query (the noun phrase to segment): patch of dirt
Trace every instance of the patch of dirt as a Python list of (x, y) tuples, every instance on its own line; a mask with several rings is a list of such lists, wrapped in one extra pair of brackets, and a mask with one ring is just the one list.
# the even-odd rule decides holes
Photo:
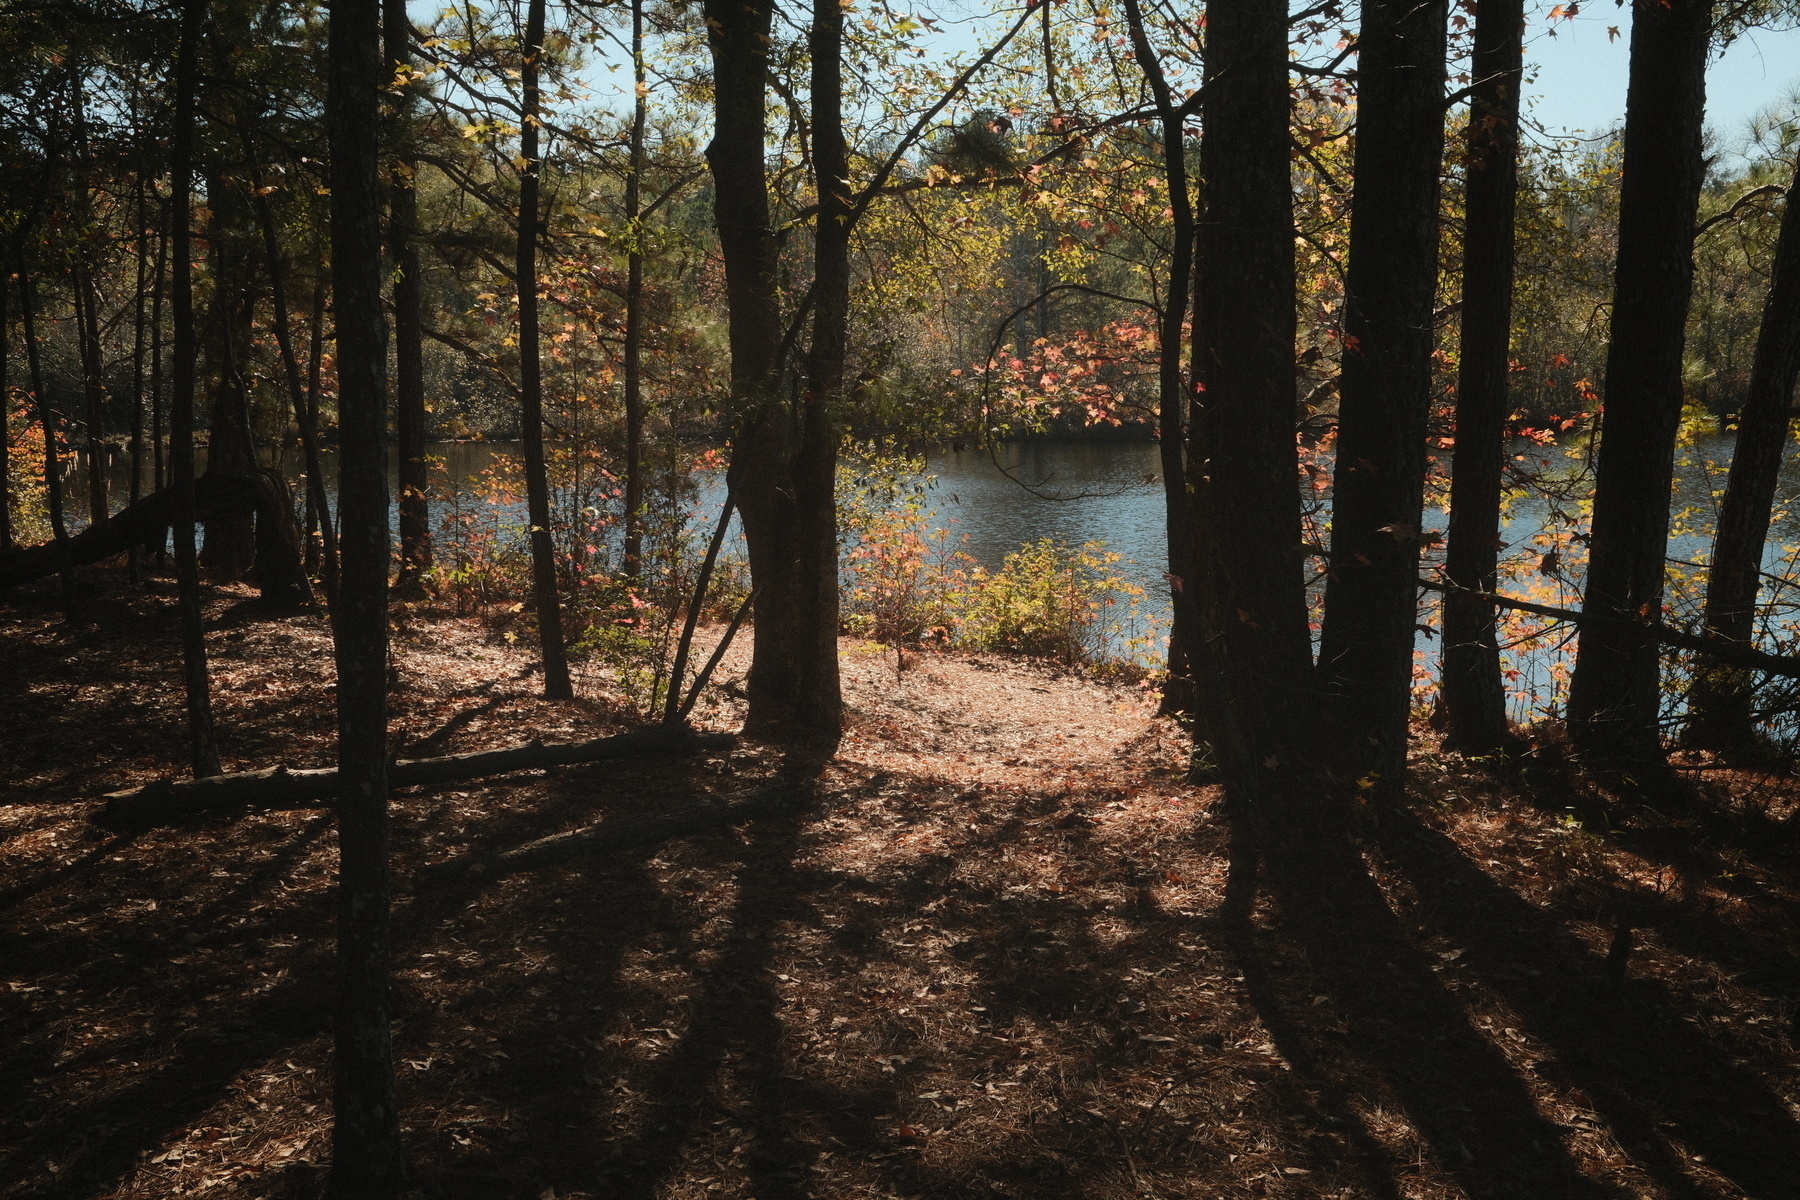
[[(534, 772), (394, 795), (394, 1007), (400, 1095), (417, 1196), (450, 1198), (1155, 1197), (1800, 1197), (1800, 1071), (1791, 1028), (1800, 979), (1790, 784), (1710, 771), (1689, 806), (1661, 813), (1588, 792), (1553, 764), (1501, 779), (1421, 744), (1413, 808), (1366, 816), (1345, 856), (1298, 869), (1277, 849), (1259, 876), (1205, 790), (1184, 785), (1185, 741), (1131, 688), (1003, 658), (894, 654), (844, 641), (848, 733), (806, 812), (491, 880), (415, 888), (413, 872), (465, 850), (500, 848), (596, 821), (747, 793), (782, 768), (771, 747)], [(0, 1197), (317, 1196), (328, 1155), (334, 827), (323, 812), (231, 814), (125, 836), (90, 826), (99, 793), (180, 771), (185, 735), (169, 597), (94, 571), (73, 630), (32, 590), (0, 609), (0, 712), (9, 734), (0, 792)], [(478, 622), (402, 611), (395, 633), (394, 734), (403, 755), (597, 736), (635, 723), (596, 671), (574, 704), (538, 700), (530, 655)], [(217, 706), (228, 768), (331, 762), (330, 638), (316, 615), (259, 617), (247, 594), (224, 588), (208, 604)], [(746, 649), (734, 646), (699, 712), (706, 726), (734, 728)]]

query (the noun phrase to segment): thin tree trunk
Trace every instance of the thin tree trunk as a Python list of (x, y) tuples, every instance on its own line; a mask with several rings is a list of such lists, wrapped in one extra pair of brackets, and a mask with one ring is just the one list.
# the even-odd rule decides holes
[[(1194, 718), (1197, 696), (1190, 655), (1199, 642), (1196, 609), (1187, 590), (1200, 585), (1194, 561), (1194, 534), (1186, 464), (1187, 410), (1192, 392), (1181, 368), (1182, 347), (1193, 283), (1194, 215), (1188, 176), (1185, 119), (1179, 111), (1159, 60), (1148, 40), (1138, 0), (1126, 0), (1125, 10), (1134, 56), (1150, 87), (1161, 125), (1163, 174), (1171, 212), (1169, 228), (1171, 248), (1163, 306), (1159, 321), (1159, 366), (1158, 377), (1159, 449), (1165, 504), (1165, 528), (1173, 616), (1167, 677), (1162, 710)], [(1050, 63), (1049, 15), (1045, 10), (1045, 63)]]
[[(1683, 401), (1682, 366), (1685, 324), (1692, 282), (1692, 240), (1704, 171), (1702, 146), (1706, 61), (1711, 39), (1711, 0), (1639, 0), (1633, 12), (1616, 269), (1584, 609), (1656, 621), (1661, 615), (1675, 440)], [(1662, 762), (1660, 656), (1656, 643), (1620, 627), (1592, 626), (1581, 634), (1568, 707), (1571, 737), (1585, 761), (1602, 769), (1653, 766)]]
[[(286, 273), (267, 196), (256, 196), (259, 221), (261, 225), (273, 312), (272, 321), (302, 447), (310, 508), (326, 513), (328, 506), (315, 420), (302, 381), (300, 369), (293, 347), (285, 280)], [(336, 549), (327, 538), (323, 579), (328, 606), (335, 606), (337, 582)]]
[(164, 453), (164, 415), (162, 401), (163, 332), (163, 305), (165, 290), (165, 264), (168, 246), (167, 213), (158, 240), (150, 323), (150, 398), (151, 448), (153, 464), (153, 490), (160, 490), (167, 484)]
[[(1517, 186), (1519, 93), (1525, 18), (1522, 0), (1484, 0), (1477, 13), (1471, 71), (1475, 80), (1466, 133), (1465, 223), (1460, 356), (1446, 570), (1452, 584), (1474, 592), (1494, 592), (1500, 543), (1500, 513), (1504, 426), (1507, 415)], [(1516, 744), (1508, 729), (1493, 605), (1464, 593), (1451, 593), (1445, 597), (1441, 689), (1448, 720), (1447, 745), (1468, 755), (1493, 755)]]
[(172, 533), (178, 588), (178, 604), (188, 716), (190, 764), (196, 778), (221, 773), (214, 727), (200, 597), (195, 535), (194, 462), (194, 411), (196, 340), (191, 272), (192, 168), (198, 82), (197, 54), (207, 0), (185, 0), (176, 68), (170, 210), (173, 268), (172, 292), (173, 344), (170, 468), (175, 497)]
[(1409, 729), (1426, 429), (1431, 387), (1434, 297), (1438, 270), (1440, 172), (1443, 158), (1446, 13), (1443, 0), (1372, 0), (1364, 6), (1359, 42), (1357, 142), (1345, 309), (1329, 579), (1319, 662), (1341, 751), (1340, 767), (1393, 796), (1402, 782)]
[[(1761, 563), (1780, 471), (1788, 446), (1796, 379), (1800, 374), (1800, 187), (1800, 170), (1789, 188), (1775, 250), (1771, 284), (1767, 295), (1716, 535), (1706, 595), (1705, 622), (1709, 633), (1746, 644), (1753, 643)], [(1689, 699), (1688, 742), (1725, 751), (1753, 746), (1752, 681), (1741, 671), (1702, 668)]]
[(625, 213), (630, 240), (627, 258), (626, 321), (623, 355), (623, 397), (626, 421), (625, 446), (623, 573), (635, 581), (641, 570), (642, 532), (644, 411), (641, 382), (643, 307), (643, 271), (642, 232), (638, 227), (641, 205), (641, 179), (644, 166), (644, 142), (647, 111), (647, 91), (643, 39), (643, 0), (632, 0), (632, 53), (635, 102), (630, 137), (630, 158), (625, 193)]
[[(408, 594), (417, 594), (432, 561), (429, 507), (429, 466), (426, 453), (427, 420), (423, 368), (421, 268), (417, 245), (417, 197), (414, 180), (417, 164), (410, 151), (413, 132), (406, 123), (413, 106), (411, 88), (403, 87), (392, 93), (393, 134), (400, 147), (388, 176), (388, 248), (394, 274), (393, 293), (395, 352), (395, 424), (398, 459), (398, 513), (400, 560), (396, 588)], [(395, 71), (412, 66), (412, 32), (405, 0), (383, 0), (385, 53)]]
[(15, 541), (10, 485), (10, 423), (13, 409), (10, 374), (11, 298), (10, 291), (11, 275), (0, 268), (0, 552), (11, 551)]
[(545, 26), (545, 0), (529, 0), (522, 75), (521, 168), (515, 276), (519, 311), (519, 387), (535, 605), (543, 661), (546, 698), (570, 699), (573, 695), (565, 649), (554, 554), (542, 415), (542, 394), (537, 283), (537, 245), (541, 224), (539, 189), (541, 162), (539, 151), (540, 76)]
[[(143, 168), (140, 163), (136, 180), (136, 217), (135, 282), (133, 298), (132, 401), (130, 421), (128, 503), (135, 504), (142, 498), (145, 379), (144, 358), (146, 334), (146, 287), (148, 276), (148, 219)], [(134, 546), (130, 553), (130, 571), (134, 582), (141, 582), (141, 549)]]
[(729, 485), (743, 524), (757, 600), (746, 729), (764, 736), (805, 740), (836, 738), (841, 717), (834, 628), (820, 625), (835, 614), (835, 593), (823, 595), (826, 565), (835, 562), (835, 530), (828, 545), (820, 540), (831, 499), (819, 487), (817, 467), (836, 453), (828, 444), (829, 415), (807, 398), (797, 403), (781, 395), (783, 330), (777, 287), (778, 248), (771, 222), (765, 170), (765, 100), (773, 0), (708, 0), (705, 10), (714, 69), (715, 132), (706, 152), (715, 185), (714, 211), (726, 276), (733, 404), (736, 416)]
[(333, 623), (337, 673), (340, 874), (337, 898), (338, 1000), (335, 1025), (333, 1159), (328, 1190), (341, 1200), (395, 1196), (405, 1176), (396, 1099), (388, 1005), (389, 921), (387, 695), (389, 529), (386, 472), (386, 328), (381, 296), (382, 241), (378, 144), (378, 91), (392, 76), (384, 67), (379, 25), (380, 0), (333, 0), (329, 7), (326, 123), (329, 147), (331, 258), (339, 375), (341, 575)]
[(84, 263), (77, 265), (75, 272), (75, 314), (79, 349), (82, 368), (86, 432), (85, 447), (89, 517), (90, 524), (104, 519), (109, 515), (109, 504), (106, 447), (104, 441), (105, 419), (105, 397), (97, 314), (97, 294), (91, 268)]
[[(36, 300), (33, 279), (25, 273), (21, 262), (21, 310), (30, 384), (43, 439), (43, 467), (48, 515), (53, 536), (59, 547), (66, 548), (68, 537), (60, 459), (57, 449), (57, 420), (45, 390), (40, 349), (36, 328)], [(65, 618), (74, 619), (73, 572), (65, 570), (60, 573), (61, 600)]]
[(1208, 62), (1201, 148), (1205, 204), (1198, 221), (1198, 279), (1194, 325), (1197, 402), (1193, 453), (1199, 564), (1204, 587), (1192, 603), (1205, 614), (1200, 653), (1205, 654), (1209, 724), (1228, 790), (1241, 801), (1262, 794), (1268, 781), (1300, 769), (1316, 706), (1306, 587), (1295, 430), (1294, 363), (1296, 291), (1288, 115), (1287, 9), (1281, 0), (1214, 0), (1207, 6)]
[[(316, 485), (309, 478), (308, 570), (316, 566), (322, 570), (328, 596), (335, 596), (338, 574), (337, 541), (321, 464)], [(322, 277), (316, 281), (312, 298), (310, 335), (305, 407), (308, 421), (317, 436), (319, 405), (321, 392), (325, 318), (325, 283)], [(315, 545), (312, 539), (316, 531), (318, 540)]]

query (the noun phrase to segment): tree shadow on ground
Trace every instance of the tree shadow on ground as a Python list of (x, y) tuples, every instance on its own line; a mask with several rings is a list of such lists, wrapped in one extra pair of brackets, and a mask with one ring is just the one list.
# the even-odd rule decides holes
[[(1434, 973), (1432, 960), (1409, 936), (1355, 846), (1338, 823), (1322, 813), (1282, 825), (1279, 836), (1235, 839), (1234, 871), (1245, 872), (1241, 857), (1255, 844), (1268, 908), (1263, 921), (1253, 919), (1253, 905), (1240, 895), (1222, 916), (1226, 934), (1237, 951), (1254, 1004), (1284, 1057), (1325, 1096), (1382, 1095), (1418, 1130), (1445, 1171), (1471, 1196), (1532, 1200), (1600, 1200), (1628, 1194), (1587, 1177), (1568, 1154), (1559, 1128), (1539, 1110), (1519, 1075)], [(1357, 1139), (1373, 1172), (1389, 1171), (1368, 1111), (1352, 1115), (1338, 1099), (1332, 1116), (1365, 1125)]]

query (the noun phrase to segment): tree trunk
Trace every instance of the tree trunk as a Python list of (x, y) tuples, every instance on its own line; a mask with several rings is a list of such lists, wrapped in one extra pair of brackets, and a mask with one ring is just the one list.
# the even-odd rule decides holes
[(152, 471), (152, 490), (161, 490), (167, 483), (164, 445), (163, 374), (163, 307), (165, 291), (165, 262), (169, 240), (168, 217), (165, 211), (159, 233), (151, 302), (150, 335), (150, 424)]
[(77, 264), (74, 275), (77, 336), (81, 364), (86, 431), (84, 456), (87, 480), (89, 523), (104, 520), (109, 513), (108, 465), (105, 441), (105, 392), (97, 312), (98, 298), (91, 269), (84, 263)]
[[(1767, 295), (1716, 536), (1706, 594), (1705, 623), (1710, 634), (1749, 645), (1753, 643), (1761, 563), (1781, 467), (1788, 447), (1794, 392), (1800, 369), (1800, 184), (1800, 171), (1787, 194), (1776, 246), (1770, 288)], [(1687, 740), (1695, 746), (1739, 751), (1754, 746), (1751, 680), (1740, 671), (1706, 668), (1698, 673), (1689, 701)]]
[[(429, 505), (429, 466), (426, 454), (427, 420), (423, 372), (421, 267), (417, 246), (417, 197), (414, 185), (416, 163), (410, 149), (414, 132), (409, 125), (414, 95), (409, 84), (392, 93), (393, 134), (397, 144), (396, 157), (388, 176), (389, 225), (388, 246), (394, 276), (393, 293), (395, 352), (395, 426), (398, 460), (399, 591), (418, 595), (432, 559)], [(384, 0), (384, 38), (386, 54), (395, 71), (412, 67), (412, 30), (404, 0)]]
[(1195, 322), (1197, 407), (1193, 453), (1203, 592), (1194, 603), (1206, 615), (1202, 651), (1207, 657), (1208, 725), (1218, 729), (1214, 745), (1229, 790), (1240, 796), (1259, 793), (1273, 772), (1296, 769), (1316, 706), (1304, 577), (1305, 567), (1295, 431), (1294, 367), (1296, 288), (1288, 123), (1289, 106), (1286, 9), (1281, 0), (1214, 0), (1207, 7), (1208, 61), (1201, 154), (1205, 204), (1198, 223), (1198, 279)]
[[(255, 294), (253, 272), (254, 219), (245, 183), (215, 170), (207, 180), (208, 262), (214, 282), (207, 322), (207, 367), (212, 391), (206, 472), (242, 476), (253, 473), (257, 465), (247, 381)], [(229, 582), (245, 577), (254, 565), (254, 532), (248, 520), (233, 518), (206, 524), (202, 561), (212, 578)]]
[[(1495, 591), (1501, 526), (1500, 515), (1504, 426), (1507, 418), (1517, 182), (1519, 90), (1522, 76), (1523, 0), (1486, 0), (1477, 12), (1471, 72), (1475, 80), (1466, 133), (1465, 223), (1460, 353), (1446, 571), (1452, 583), (1471, 592)], [(1452, 593), (1444, 601), (1441, 692), (1448, 719), (1447, 745), (1467, 755), (1494, 755), (1517, 744), (1508, 729), (1493, 606), (1465, 593)]]
[[(36, 329), (36, 298), (33, 278), (25, 273), (21, 260), (21, 306), (30, 385), (43, 439), (43, 472), (45, 485), (47, 513), (55, 542), (65, 548), (68, 540), (60, 459), (57, 447), (57, 415), (50, 406), (44, 384), (40, 347)], [(65, 617), (72, 620), (74, 606), (73, 575), (64, 568), (61, 572), (61, 601)]]
[[(1193, 719), (1197, 693), (1189, 655), (1200, 644), (1195, 605), (1188, 591), (1200, 585), (1194, 559), (1193, 503), (1189, 493), (1186, 462), (1187, 412), (1191, 390), (1181, 368), (1189, 295), (1195, 281), (1193, 267), (1195, 224), (1188, 176), (1185, 119), (1179, 112), (1160, 61), (1150, 45), (1137, 0), (1127, 0), (1125, 10), (1134, 56), (1151, 89), (1160, 124), (1162, 139), (1162, 169), (1171, 212), (1169, 231), (1171, 249), (1159, 325), (1158, 393), (1159, 449), (1165, 504), (1165, 528), (1173, 619), (1162, 710)], [(1051, 61), (1046, 7), (1045, 56), (1047, 69)]]
[[(1692, 239), (1704, 170), (1702, 154), (1706, 62), (1711, 36), (1711, 0), (1638, 0), (1633, 12), (1616, 269), (1584, 609), (1644, 620), (1660, 620), (1676, 435), (1683, 401), (1682, 366), (1684, 331), (1692, 280)], [(1585, 761), (1602, 769), (1640, 767), (1662, 763), (1660, 655), (1654, 642), (1622, 627), (1594, 626), (1582, 633), (1568, 702), (1571, 737)]]
[(1431, 387), (1433, 304), (1438, 270), (1439, 182), (1443, 151), (1446, 14), (1443, 0), (1382, 0), (1365, 4), (1359, 38), (1357, 141), (1344, 324), (1330, 563), (1319, 666), (1339, 747), (1339, 768), (1394, 796), (1402, 782), (1409, 727), (1426, 427)]
[(515, 279), (519, 313), (519, 388), (535, 606), (545, 677), (545, 697), (568, 700), (574, 695), (566, 658), (555, 563), (543, 428), (537, 273), (537, 247), (542, 219), (539, 192), (541, 166), (538, 123), (541, 101), (539, 82), (545, 30), (545, 0), (529, 0), (523, 53), (521, 159)]
[[(149, 269), (149, 230), (144, 169), (140, 163), (137, 171), (135, 203), (135, 285), (133, 293), (132, 393), (128, 455), (129, 461), (128, 504), (136, 504), (143, 496), (145, 370), (144, 357), (146, 346), (146, 298)], [(131, 574), (134, 582), (141, 582), (141, 566), (138, 546), (131, 550)]]
[(337, 673), (340, 874), (337, 898), (338, 1003), (335, 1023), (333, 1159), (328, 1190), (342, 1200), (394, 1196), (405, 1183), (388, 1014), (389, 936), (387, 693), (389, 528), (385, 459), (387, 358), (382, 300), (382, 240), (378, 144), (378, 92), (393, 76), (384, 64), (379, 30), (380, 0), (332, 0), (329, 9), (326, 125), (329, 147), (331, 258), (339, 375), (341, 574), (333, 624)]
[(10, 424), (12, 413), (12, 398), (10, 374), (11, 296), (11, 275), (0, 268), (0, 553), (10, 551), (14, 546), (13, 518), (10, 487)]
[(172, 528), (189, 732), (190, 763), (196, 778), (219, 774), (220, 766), (212, 713), (195, 540), (194, 402), (197, 343), (194, 318), (191, 244), (193, 155), (198, 83), (198, 51), (207, 0), (185, 0), (176, 69), (171, 160), (171, 224), (173, 352), (172, 370), (170, 472), (174, 495)]
[(808, 445), (807, 417), (781, 395), (784, 332), (777, 295), (778, 249), (771, 223), (765, 173), (765, 100), (773, 0), (707, 0), (705, 8), (714, 72), (715, 131), (706, 153), (715, 184), (714, 213), (726, 275), (733, 402), (736, 416), (729, 484), (743, 523), (757, 599), (746, 729), (760, 735), (801, 740), (836, 738), (841, 717), (834, 627), (820, 625), (835, 614), (835, 598), (822, 595), (826, 563), (835, 563), (835, 529), (828, 545), (817, 538), (825, 522), (815, 510), (823, 498), (803, 459), (810, 453), (811, 470), (835, 454), (835, 446)]
[(629, 148), (630, 159), (625, 190), (625, 213), (630, 240), (627, 258), (626, 321), (623, 351), (623, 397), (626, 425), (622, 565), (625, 576), (635, 581), (641, 570), (642, 536), (644, 407), (641, 382), (643, 323), (643, 270), (642, 231), (639, 227), (642, 177), (645, 160), (644, 140), (647, 115), (647, 84), (644, 57), (643, 18), (644, 0), (631, 0), (632, 37), (631, 46), (635, 98)]

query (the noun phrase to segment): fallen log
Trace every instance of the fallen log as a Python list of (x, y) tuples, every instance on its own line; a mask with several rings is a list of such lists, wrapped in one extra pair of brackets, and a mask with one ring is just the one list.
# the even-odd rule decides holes
[[(245, 806), (275, 810), (328, 807), (336, 793), (338, 773), (335, 768), (293, 769), (278, 767), (179, 781), (165, 780), (105, 795), (105, 806), (96, 820), (107, 825), (142, 825), (170, 821), (198, 813)], [(587, 763), (657, 754), (688, 753), (729, 747), (736, 740), (729, 734), (699, 733), (683, 728), (658, 728), (575, 743), (545, 744), (538, 742), (503, 749), (393, 762), (388, 778), (392, 787), (435, 785), (523, 770)]]
[(816, 794), (812, 788), (780, 782), (760, 789), (740, 799), (722, 802), (703, 802), (675, 811), (614, 818), (566, 832), (544, 837), (506, 850), (471, 853), (423, 867), (413, 875), (415, 889), (473, 878), (488, 879), (525, 870), (560, 864), (581, 855), (616, 852), (643, 847), (752, 820), (801, 811), (812, 802)]
[(1562, 608), (1518, 599), (1498, 594), (1477, 591), (1421, 578), (1416, 581), (1419, 587), (1449, 596), (1463, 596), (1493, 604), (1497, 607), (1528, 613), (1574, 624), (1600, 624), (1629, 630), (1660, 644), (1693, 651), (1730, 664), (1788, 678), (1800, 678), (1800, 657), (1770, 654), (1741, 643), (1713, 636), (1695, 634), (1657, 622), (1642, 622), (1612, 614)]

